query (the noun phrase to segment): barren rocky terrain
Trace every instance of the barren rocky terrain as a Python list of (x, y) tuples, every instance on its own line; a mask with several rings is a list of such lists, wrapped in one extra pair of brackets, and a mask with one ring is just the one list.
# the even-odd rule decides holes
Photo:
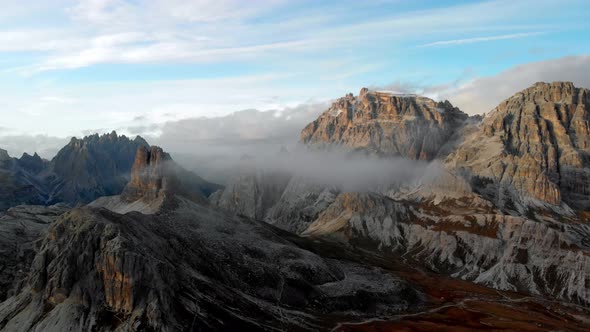
[[(338, 153), (338, 162), (361, 166), (376, 163), (380, 166), (340, 173), (355, 178), (354, 186), (334, 181), (337, 164), (318, 176), (292, 167), (284, 169), (246, 162), (222, 188), (180, 167), (169, 154), (137, 137), (134, 141), (113, 134), (72, 140), (51, 162), (30, 154), (17, 159), (0, 150), (0, 180), (6, 189), (0, 196), (0, 314), (0, 331), (196, 331), (209, 330), (466, 331), (585, 331), (590, 329), (590, 239), (589, 206), (590, 92), (566, 82), (537, 83), (505, 100), (484, 117), (470, 117), (447, 101), (437, 102), (420, 96), (362, 89), (357, 97), (349, 93), (302, 130), (300, 143), (305, 151), (325, 154)], [(277, 152), (277, 160), (294, 161), (300, 152)], [(359, 187), (359, 181), (372, 178), (362, 173), (374, 171), (377, 179)], [(381, 174), (384, 165), (408, 170)]]

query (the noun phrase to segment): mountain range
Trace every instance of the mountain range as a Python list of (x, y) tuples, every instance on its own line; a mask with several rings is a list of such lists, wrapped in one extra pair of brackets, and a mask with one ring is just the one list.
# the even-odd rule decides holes
[(115, 133), (73, 140), (50, 161), (25, 154), (19, 160), (0, 150), (0, 231), (0, 330), (13, 331), (152, 331), (253, 329), (258, 330), (449, 330), (553, 330), (582, 331), (590, 329), (590, 91), (567, 82), (538, 83), (513, 95), (484, 116), (469, 116), (447, 101), (437, 102), (426, 97), (362, 88), (357, 96), (349, 94), (333, 102), (325, 112), (301, 130), (301, 151), (277, 151), (276, 159), (291, 162), (305, 156), (338, 154), (338, 163), (356, 165), (376, 164), (412, 170), (390, 178), (375, 172), (376, 181), (364, 181), (376, 169), (360, 166), (340, 175), (367, 182), (353, 188), (337, 181), (326, 181), (326, 173), (301, 172), (305, 166), (281, 168), (246, 159), (225, 186), (213, 184), (177, 165), (169, 154), (138, 137), (133, 140)]

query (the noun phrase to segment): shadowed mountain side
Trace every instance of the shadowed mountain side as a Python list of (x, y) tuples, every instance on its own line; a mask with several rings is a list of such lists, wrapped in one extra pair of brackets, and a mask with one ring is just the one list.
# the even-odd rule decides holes
[(87, 203), (99, 197), (119, 194), (127, 183), (136, 152), (138, 148), (149, 146), (145, 140), (139, 136), (132, 140), (124, 136), (118, 136), (115, 131), (109, 134), (100, 136), (96, 134), (79, 139), (73, 138), (69, 144), (59, 151), (57, 155), (52, 160), (49, 168), (45, 175), (45, 181), (49, 183), (50, 191), (48, 198), (49, 202), (63, 202), (73, 205), (80, 203)]
[(18, 293), (0, 305), (0, 329), (13, 331), (116, 330), (196, 331), (241, 328), (261, 330), (289, 329), (316, 330), (328, 323), (322, 317), (334, 313), (353, 319), (398, 313), (421, 303), (419, 292), (391, 273), (371, 266), (323, 257), (301, 248), (288, 240), (270, 226), (243, 218), (231, 217), (177, 196), (177, 207), (152, 216), (135, 213), (120, 215), (104, 209), (84, 208), (75, 209), (60, 217), (44, 239), (23, 286)]
[(4, 213), (0, 213), (0, 301), (4, 301), (8, 297), (12, 295), (21, 288), (28, 272), (32, 261), (40, 246), (39, 239), (44, 236), (48, 228), (58, 217), (69, 209), (66, 205), (62, 204), (48, 207), (40, 206), (20, 206), (11, 208)]
[(119, 136), (114, 131), (110, 134), (100, 136), (96, 134), (79, 139), (74, 138), (50, 161), (42, 160), (37, 154), (31, 155), (25, 154), (20, 158), (10, 158), (4, 149), (0, 151), (0, 211), (22, 204), (28, 204), (49, 205), (62, 202), (72, 206), (87, 203), (101, 196), (119, 194), (127, 183), (136, 152), (139, 147), (149, 145), (140, 137), (131, 140), (125, 136)]
[(47, 186), (38, 176), (41, 171), (48, 166), (49, 162), (40, 158), (36, 153), (33, 157), (25, 153), (20, 159), (10, 157), (5, 150), (0, 149), (0, 211), (22, 204), (44, 204), (47, 199)]

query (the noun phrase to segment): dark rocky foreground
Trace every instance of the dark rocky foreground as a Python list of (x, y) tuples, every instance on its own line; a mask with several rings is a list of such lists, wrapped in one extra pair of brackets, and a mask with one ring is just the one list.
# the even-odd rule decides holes
[(0, 329), (7, 331), (102, 331), (119, 330), (164, 331), (245, 328), (264, 330), (279, 330), (294, 329), (313, 330), (330, 327), (329, 315), (338, 315), (353, 320), (402, 312), (423, 303), (421, 292), (391, 272), (369, 265), (320, 256), (290, 241), (287, 235), (265, 224), (216, 212), (184, 199), (177, 199), (175, 209), (150, 216), (134, 213), (122, 215), (104, 209), (84, 208), (73, 209), (57, 219), (44, 236), (28, 273), (23, 276), (24, 282), (15, 284), (9, 292), (16, 294), (0, 304)]

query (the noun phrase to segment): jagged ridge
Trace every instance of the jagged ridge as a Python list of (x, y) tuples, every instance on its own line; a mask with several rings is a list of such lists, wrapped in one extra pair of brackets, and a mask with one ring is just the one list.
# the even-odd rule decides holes
[(464, 123), (468, 116), (455, 107), (448, 101), (436, 102), (428, 98), (412, 95), (403, 95), (374, 91), (363, 88), (357, 97), (351, 94), (339, 99), (325, 112), (316, 120), (305, 127), (301, 133), (300, 140), (305, 144), (317, 147), (328, 147), (341, 146), (349, 149), (360, 150), (373, 154), (391, 156), (402, 156), (410, 159), (425, 160), (431, 160), (437, 157), (441, 149)]

